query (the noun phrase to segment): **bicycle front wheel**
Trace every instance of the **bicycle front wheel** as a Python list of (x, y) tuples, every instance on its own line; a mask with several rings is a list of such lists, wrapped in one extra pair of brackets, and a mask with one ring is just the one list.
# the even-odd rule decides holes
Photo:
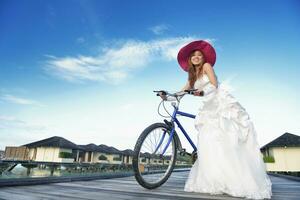
[[(173, 136), (170, 142), (167, 146), (169, 140), (171, 131), (167, 125), (163, 123), (156, 123), (151, 125), (144, 130), (140, 136), (137, 141), (134, 149), (133, 164), (133, 168), (137, 182), (142, 186), (148, 189), (152, 189), (156, 188), (165, 183), (171, 174), (173, 169), (175, 165), (177, 153), (177, 142)], [(164, 150), (167, 145), (166, 151)]]

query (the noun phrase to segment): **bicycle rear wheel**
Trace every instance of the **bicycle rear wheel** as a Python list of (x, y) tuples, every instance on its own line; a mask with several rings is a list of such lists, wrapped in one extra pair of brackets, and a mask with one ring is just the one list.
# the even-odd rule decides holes
[(140, 136), (137, 141), (134, 149), (133, 164), (133, 168), (137, 182), (142, 186), (148, 189), (152, 189), (156, 188), (165, 183), (171, 174), (173, 169), (175, 165), (177, 153), (177, 142), (173, 136), (164, 154), (162, 155), (163, 151), (169, 140), (171, 131), (167, 125), (163, 123), (156, 123), (151, 125), (144, 130)]

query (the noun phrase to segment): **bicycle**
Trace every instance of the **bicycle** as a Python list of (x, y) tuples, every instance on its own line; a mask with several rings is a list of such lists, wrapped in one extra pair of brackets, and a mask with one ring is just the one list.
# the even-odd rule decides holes
[[(158, 106), (158, 114), (166, 118), (171, 117), (170, 121), (163, 119), (164, 123), (159, 122), (150, 125), (141, 133), (135, 145), (132, 163), (135, 178), (140, 185), (148, 189), (153, 189), (159, 187), (167, 181), (174, 169), (178, 151), (182, 155), (191, 155), (193, 164), (197, 158), (197, 148), (179, 121), (176, 116), (179, 115), (191, 118), (195, 118), (195, 115), (179, 111), (180, 100), (187, 94), (195, 94), (196, 88), (175, 93), (170, 93), (164, 90), (154, 91), (158, 97), (160, 93), (172, 100), (163, 99)], [(176, 130), (175, 123), (177, 125), (193, 148), (193, 153), (188, 153), (182, 146)], [(170, 101), (174, 109), (172, 115), (167, 111), (164, 105), (164, 101)], [(162, 103), (165, 110), (170, 116), (164, 116), (160, 114), (159, 109)]]

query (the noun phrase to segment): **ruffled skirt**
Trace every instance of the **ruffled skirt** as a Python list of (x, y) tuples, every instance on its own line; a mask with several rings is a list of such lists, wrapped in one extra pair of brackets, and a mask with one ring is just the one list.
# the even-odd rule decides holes
[(192, 167), (187, 180), (185, 184), (184, 191), (217, 194), (225, 193), (237, 197), (243, 197), (253, 199), (258, 199), (271, 198), (272, 192), (271, 186), (272, 184), (266, 172), (266, 167), (262, 158), (256, 136), (256, 132), (252, 123), (246, 111), (227, 90), (219, 87), (216, 91), (208, 96), (204, 97), (204, 104), (195, 118), (195, 127), (198, 131), (197, 152), (198, 158)]

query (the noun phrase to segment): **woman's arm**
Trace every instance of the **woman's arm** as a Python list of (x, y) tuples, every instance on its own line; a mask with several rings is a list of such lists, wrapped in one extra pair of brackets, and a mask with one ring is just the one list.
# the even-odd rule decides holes
[[(172, 96), (165, 97), (167, 96), (161, 94), (161, 93), (158, 95), (160, 95), (162, 99), (171, 101), (172, 100), (176, 100), (176, 98)], [(184, 86), (180, 92), (184, 92), (186, 90), (192, 89), (191, 88), (188, 80), (185, 86)], [(183, 96), (179, 97), (179, 99), (183, 98), (181, 97)]]
[(215, 75), (213, 67), (208, 63), (206, 63), (203, 65), (203, 69), (204, 71), (207, 75), (211, 83), (217, 88), (218, 86), (217, 79)]
[(187, 81), (186, 85), (183, 87), (181, 91), (187, 90), (191, 89), (189, 81)]

